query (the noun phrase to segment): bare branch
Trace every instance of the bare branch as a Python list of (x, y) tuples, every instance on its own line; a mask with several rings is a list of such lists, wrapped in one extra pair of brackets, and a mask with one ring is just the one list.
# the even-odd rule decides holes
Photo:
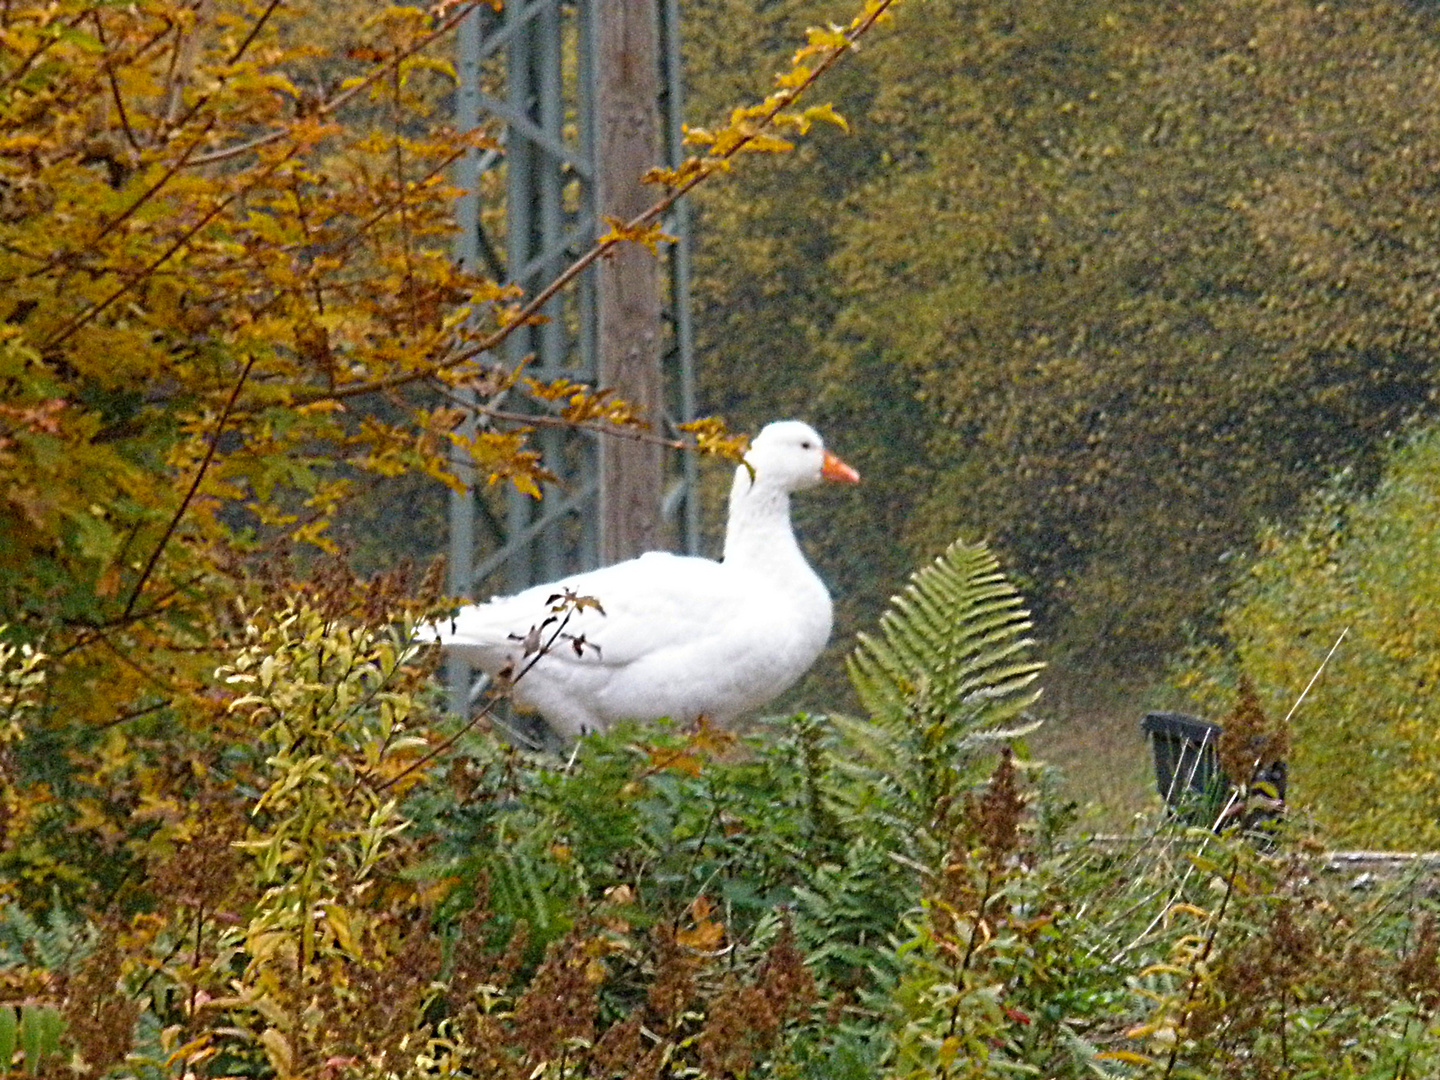
[(221, 436), (247, 378), (256, 362), (256, 356), (251, 355), (242, 369), (218, 418), (207, 449), (190, 486), (151, 555), (134, 586), (121, 616), (122, 621), (129, 617), (148, 580), (199, 488), (217, 452)]

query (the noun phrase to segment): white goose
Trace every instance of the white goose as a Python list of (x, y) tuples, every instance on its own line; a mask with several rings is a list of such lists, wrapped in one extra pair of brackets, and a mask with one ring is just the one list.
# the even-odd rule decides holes
[[(763, 428), (744, 457), (755, 473), (738, 466), (732, 488), (722, 562), (658, 552), (461, 609), (453, 618), (422, 630), (421, 638), (438, 642), (489, 673), (521, 674), (514, 687), (516, 703), (540, 712), (554, 730), (570, 737), (605, 729), (621, 719), (650, 720), (665, 717), (687, 722), (702, 716), (721, 725), (770, 701), (799, 680), (824, 647), (832, 630), (832, 605), (827, 589), (802, 555), (791, 526), (789, 495), (827, 481), (859, 482), (858, 473), (826, 449), (816, 431), (799, 421), (780, 421)], [(550, 641), (561, 625), (551, 618), (556, 597), (566, 593), (595, 599), (600, 608), (571, 609), (562, 634), (539, 656), (535, 646)]]

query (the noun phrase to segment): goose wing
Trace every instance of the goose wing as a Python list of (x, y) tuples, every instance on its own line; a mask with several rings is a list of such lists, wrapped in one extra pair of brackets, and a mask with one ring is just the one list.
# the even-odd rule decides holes
[(588, 666), (623, 667), (672, 648), (688, 651), (708, 638), (722, 636), (754, 601), (751, 592), (732, 570), (712, 560), (651, 552), (631, 560), (465, 608), (448, 620), (442, 620), (426, 638), (436, 640), (493, 670), (518, 661), (543, 646), (549, 646), (548, 662)]

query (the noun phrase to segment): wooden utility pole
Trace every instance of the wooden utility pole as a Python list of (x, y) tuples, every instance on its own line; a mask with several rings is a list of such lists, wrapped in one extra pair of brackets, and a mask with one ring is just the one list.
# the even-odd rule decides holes
[[(598, 120), (597, 177), (600, 213), (627, 221), (642, 213), (652, 203), (655, 193), (640, 182), (641, 175), (660, 161), (658, 14), (656, 0), (600, 0), (598, 8), (597, 89)], [(598, 268), (599, 382), (636, 408), (658, 428), (665, 413), (661, 360), (661, 302), (658, 259), (638, 244), (622, 243)], [(603, 438), (599, 455), (601, 563), (618, 561), (662, 546), (661, 504), (665, 481), (663, 448), (638, 441)]]

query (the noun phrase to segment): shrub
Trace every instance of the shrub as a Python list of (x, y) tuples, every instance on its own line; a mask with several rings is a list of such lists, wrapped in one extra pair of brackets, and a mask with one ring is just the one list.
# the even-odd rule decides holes
[(1178, 671), (1177, 682), (1202, 709), (1217, 713), (1243, 673), (1250, 675), (1269, 713), (1286, 716), (1324, 664), (1324, 670), (1294, 712), (1290, 800), (1313, 816), (1337, 843), (1416, 850), (1440, 845), (1440, 706), (1433, 691), (1440, 679), (1440, 613), (1432, 599), (1440, 594), (1440, 538), (1433, 526), (1440, 509), (1440, 428), (1418, 433), (1394, 452), (1383, 478), (1372, 494), (1356, 496), (1342, 478), (1315, 497), (1303, 524), (1295, 530), (1272, 529), (1223, 614), (1225, 645), (1197, 649)]
[[(100, 904), (10, 887), (0, 902), (0, 1027), (14, 1019), (13, 1064), (86, 1076), (434, 1077), (529, 1078), (918, 1077), (1421, 1077), (1440, 1068), (1438, 926), (1409, 878), (1357, 892), (1327, 873), (1306, 838), (1282, 830), (1271, 848), (1163, 822), (1106, 842), (1074, 835), (1042, 768), (1005, 749), (996, 724), (1013, 722), (1031, 694), (1023, 609), (982, 548), (959, 547), (920, 573), (857, 659), (862, 697), (879, 703), (873, 718), (780, 717), (743, 737), (710, 729), (625, 728), (583, 740), (569, 761), (524, 752), (501, 741), (486, 723), (440, 716), (404, 626), (343, 615), (309, 600), (253, 617), (247, 638), (208, 687), (224, 724), (211, 745), (189, 750), (178, 780), (147, 768), (114, 772), (117, 786), (142, 782), (137, 821), (160, 815), (165, 826), (131, 845), (124, 888)], [(45, 661), (14, 651), (4, 654), (11, 751), (24, 750)], [(21, 816), (5, 845), (45, 844), (44, 822)], [(19, 806), (28, 790), (7, 771), (3, 795)]]

